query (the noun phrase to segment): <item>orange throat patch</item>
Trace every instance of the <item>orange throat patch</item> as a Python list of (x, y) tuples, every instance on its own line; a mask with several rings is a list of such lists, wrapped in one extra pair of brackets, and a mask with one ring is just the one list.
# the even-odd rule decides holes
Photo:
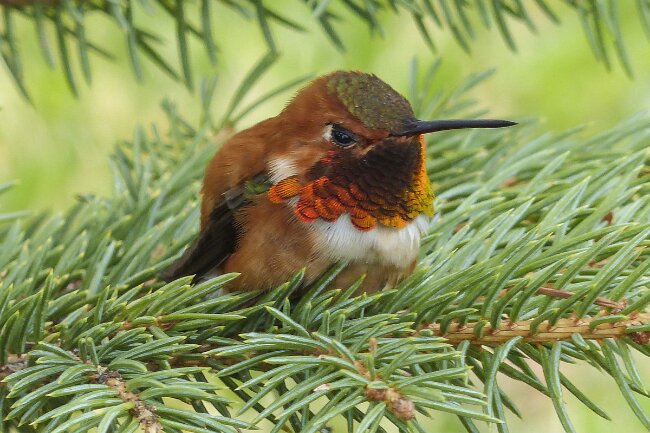
[(395, 160), (395, 146), (388, 151), (383, 151), (375, 157), (371, 156), (362, 164), (352, 164), (348, 161), (343, 161), (337, 152), (333, 151), (320, 161), (324, 173), (303, 185), (296, 176), (288, 177), (273, 185), (268, 192), (268, 199), (274, 203), (284, 203), (298, 197), (293, 209), (295, 215), (302, 221), (308, 223), (321, 219), (332, 223), (345, 213), (349, 214), (352, 224), (358, 229), (364, 231), (371, 230), (379, 224), (386, 227), (403, 228), (421, 214), (431, 217), (434, 211), (431, 185), (426, 172), (424, 139), (421, 135), (419, 145), (400, 144), (407, 153), (405, 160)]

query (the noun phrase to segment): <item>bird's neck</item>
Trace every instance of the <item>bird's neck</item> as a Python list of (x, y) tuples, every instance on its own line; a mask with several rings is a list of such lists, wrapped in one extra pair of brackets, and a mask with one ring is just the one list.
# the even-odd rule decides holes
[(335, 221), (344, 214), (348, 214), (355, 228), (362, 231), (368, 231), (380, 226), (401, 229), (422, 214), (429, 216), (433, 214), (433, 196), (430, 183), (426, 173), (424, 142), (390, 143), (373, 149), (360, 158), (353, 158), (343, 152), (331, 151), (309, 171), (309, 182), (302, 186), (296, 177), (283, 180), (274, 185), (269, 192), (270, 199), (278, 203), (289, 199), (299, 220), (309, 223), (318, 220), (329, 222)]

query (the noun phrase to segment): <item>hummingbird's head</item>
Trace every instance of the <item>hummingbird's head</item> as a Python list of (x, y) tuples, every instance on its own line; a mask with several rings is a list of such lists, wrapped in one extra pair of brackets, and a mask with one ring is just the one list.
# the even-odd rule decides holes
[[(432, 213), (432, 194), (426, 174), (423, 134), (443, 130), (467, 128), (498, 128), (514, 125), (514, 122), (499, 120), (445, 120), (423, 121), (416, 118), (410, 104), (404, 97), (375, 75), (358, 72), (338, 71), (318, 78), (300, 91), (277, 119), (281, 124), (275, 131), (282, 131), (284, 138), (276, 135), (276, 140), (284, 140), (283, 154), (276, 164), (277, 169), (273, 176), (276, 183), (291, 174), (303, 183), (328, 184), (337, 202), (347, 209), (358, 228), (369, 229), (377, 222), (390, 226), (402, 226), (421, 213)], [(302, 204), (305, 219), (327, 218), (341, 212), (324, 210), (303, 193), (298, 206), (299, 212)], [(366, 220), (355, 222), (354, 213), (349, 211), (349, 206), (356, 206), (364, 210), (360, 213)], [(350, 192), (353, 199), (349, 204), (342, 203), (341, 195), (347, 197), (343, 190)], [(323, 196), (327, 195), (323, 190), (312, 193)]]
[[(420, 135), (432, 132), (454, 129), (475, 128), (499, 128), (515, 125), (514, 122), (499, 120), (444, 120), (424, 121), (416, 119), (410, 103), (401, 95), (386, 83), (374, 75), (355, 71), (338, 71), (316, 79), (300, 91), (283, 112), (284, 118), (304, 134), (298, 134), (312, 143), (323, 137), (332, 145), (350, 149), (372, 146), (387, 138), (417, 140)], [(317, 135), (309, 138), (308, 133)]]

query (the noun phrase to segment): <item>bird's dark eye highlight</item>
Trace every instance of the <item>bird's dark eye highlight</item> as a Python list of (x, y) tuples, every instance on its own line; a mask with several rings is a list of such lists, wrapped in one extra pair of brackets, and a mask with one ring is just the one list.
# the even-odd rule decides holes
[(356, 136), (352, 133), (339, 125), (332, 125), (331, 134), (331, 139), (333, 143), (339, 146), (344, 148), (353, 146), (357, 140)]

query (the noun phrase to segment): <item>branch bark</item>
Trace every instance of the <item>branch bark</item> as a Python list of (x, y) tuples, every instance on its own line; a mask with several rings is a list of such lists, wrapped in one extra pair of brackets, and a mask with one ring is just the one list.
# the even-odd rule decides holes
[(650, 337), (650, 331), (629, 332), (628, 328), (636, 326), (646, 325), (650, 323), (650, 313), (637, 313), (627, 319), (612, 323), (603, 323), (593, 326), (592, 322), (599, 318), (571, 319), (559, 319), (555, 325), (551, 326), (548, 321), (541, 322), (536, 330), (530, 328), (534, 320), (512, 322), (504, 321), (494, 330), (489, 323), (481, 328), (478, 322), (465, 324), (453, 323), (443, 333), (440, 324), (429, 324), (422, 327), (436, 336), (441, 336), (447, 339), (451, 344), (457, 344), (463, 341), (468, 341), (472, 344), (479, 345), (495, 346), (506, 342), (514, 337), (523, 337), (523, 342), (536, 343), (544, 343), (571, 339), (572, 335), (576, 333), (586, 340), (601, 340), (607, 338), (620, 338), (627, 335), (639, 344), (647, 344)]
[(15, 372), (19, 371), (26, 367), (28, 362), (26, 354), (18, 355), (13, 354), (9, 354), (5, 365), (0, 365), (0, 387), (5, 385), (3, 382), (4, 378)]
[(127, 390), (125, 382), (119, 372), (109, 370), (104, 367), (98, 367), (98, 373), (95, 379), (98, 382), (116, 390), (120, 398), (127, 403), (133, 403), (132, 415), (137, 419), (144, 433), (164, 433), (162, 424), (159, 421), (154, 408), (143, 402), (138, 395)]

